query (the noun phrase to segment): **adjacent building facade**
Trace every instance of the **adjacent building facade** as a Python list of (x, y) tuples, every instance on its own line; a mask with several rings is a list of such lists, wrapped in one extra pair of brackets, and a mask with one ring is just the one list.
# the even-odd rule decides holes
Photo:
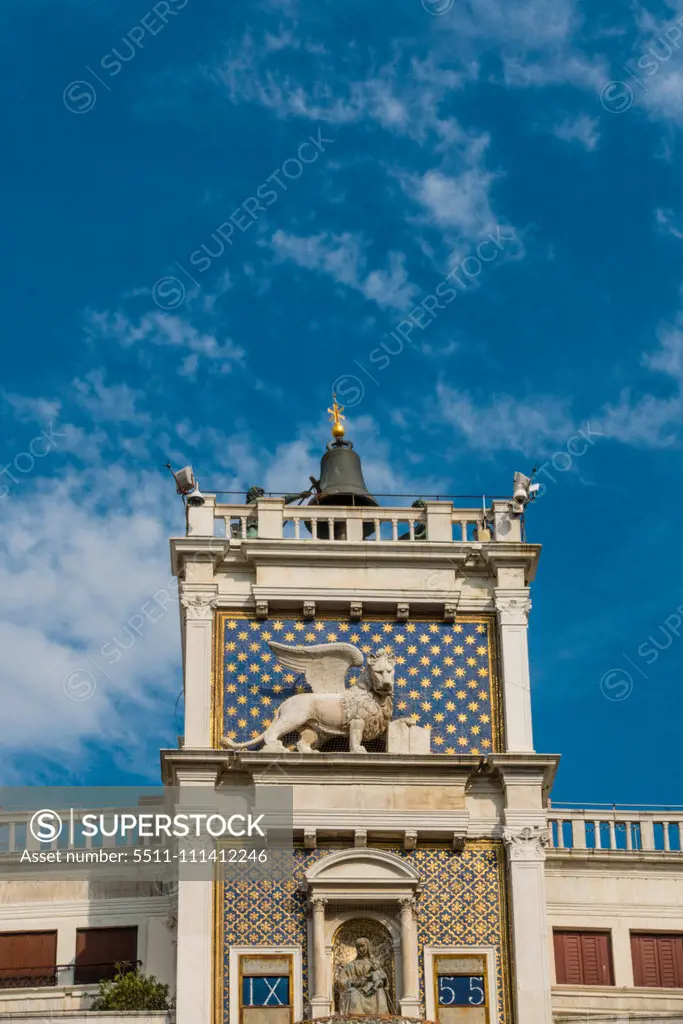
[(179, 787), (283, 787), (293, 798), (294, 850), (289, 878), (180, 883), (179, 890), (95, 891), (92, 883), (13, 881), (11, 869), (26, 838), (24, 822), (3, 818), (5, 881), (0, 882), (0, 1018), (55, 1020), (84, 1010), (100, 965), (129, 958), (172, 986), (178, 1024), (287, 1024), (330, 1015), (423, 1018), (448, 1024), (549, 1024), (554, 1020), (683, 1020), (683, 812), (556, 808), (549, 799), (559, 757), (535, 749), (532, 727), (527, 632), (539, 547), (523, 538), (524, 501), (517, 496), (466, 509), (444, 500), (424, 500), (412, 507), (381, 505), (366, 492), (359, 463), (335, 416), (335, 437), (323, 459), (321, 479), (306, 499), (249, 493), (249, 503), (230, 505), (196, 492), (187, 499), (187, 535), (171, 542), (173, 570), (179, 581), (185, 699), (184, 735), (178, 749), (161, 751), (163, 783)]

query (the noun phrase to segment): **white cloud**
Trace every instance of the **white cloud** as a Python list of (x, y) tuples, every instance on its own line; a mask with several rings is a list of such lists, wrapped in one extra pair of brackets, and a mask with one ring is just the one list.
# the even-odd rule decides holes
[(532, 457), (548, 450), (549, 445), (562, 442), (572, 435), (574, 428), (568, 401), (551, 396), (530, 396), (522, 400), (507, 394), (492, 395), (489, 400), (479, 403), (467, 392), (438, 383), (436, 393), (437, 403), (436, 416), (441, 423), (458, 430), (471, 449), (492, 455), (498, 451), (515, 450)]
[(553, 128), (553, 133), (557, 138), (567, 142), (580, 144), (588, 151), (596, 150), (600, 137), (598, 130), (598, 120), (585, 114), (581, 114), (573, 118), (567, 118)]
[(114, 313), (90, 311), (86, 320), (86, 332), (92, 341), (114, 341), (124, 347), (129, 347), (143, 343), (158, 346), (163, 346), (185, 350), (188, 354), (184, 355), (178, 372), (185, 375), (195, 372), (201, 360), (206, 360), (211, 367), (222, 373), (228, 373), (244, 362), (245, 353), (243, 349), (228, 338), (220, 342), (215, 335), (201, 332), (186, 320), (172, 314), (158, 311), (148, 312), (136, 322), (120, 311)]
[(402, 310), (409, 306), (417, 290), (416, 286), (409, 282), (403, 254), (395, 252), (389, 253), (389, 265), (387, 269), (368, 270), (362, 236), (348, 232), (338, 235), (324, 233), (305, 237), (297, 236), (278, 230), (273, 235), (270, 245), (278, 260), (289, 260), (301, 267), (328, 275), (335, 282), (359, 292), (367, 299), (374, 302), (382, 309), (387, 308)]
[(683, 232), (675, 224), (676, 217), (675, 213), (671, 209), (657, 208), (655, 212), (655, 218), (657, 226), (662, 234), (669, 234), (679, 240), (683, 240)]

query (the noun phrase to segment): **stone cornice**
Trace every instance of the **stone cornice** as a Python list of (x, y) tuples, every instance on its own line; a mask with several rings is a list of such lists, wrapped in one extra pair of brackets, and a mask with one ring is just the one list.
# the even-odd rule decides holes
[(542, 545), (500, 541), (482, 545), (481, 555), (490, 568), (493, 575), (496, 575), (499, 568), (523, 568), (527, 585), (534, 580)]

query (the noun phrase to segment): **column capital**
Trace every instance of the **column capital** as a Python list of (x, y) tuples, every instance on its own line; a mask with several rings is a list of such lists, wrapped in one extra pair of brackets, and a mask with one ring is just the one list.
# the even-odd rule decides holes
[(317, 896), (311, 896), (308, 901), (309, 905), (314, 912), (323, 912), (328, 903), (328, 898)]
[(181, 592), (180, 600), (186, 614), (186, 619), (194, 621), (212, 621), (214, 609), (217, 607), (217, 596), (215, 592), (200, 592), (192, 591), (188, 592), (184, 587)]
[(406, 896), (400, 896), (397, 901), (402, 911), (408, 910), (412, 912), (416, 907), (416, 900), (414, 896), (404, 895)]
[(528, 590), (510, 590), (506, 588), (494, 588), (495, 607), (498, 614), (501, 625), (509, 625), (524, 626), (528, 625), (528, 618), (532, 605)]
[(535, 826), (513, 827), (506, 826), (503, 831), (503, 840), (506, 846), (510, 861), (545, 861), (545, 849), (549, 844), (548, 827), (537, 825)]

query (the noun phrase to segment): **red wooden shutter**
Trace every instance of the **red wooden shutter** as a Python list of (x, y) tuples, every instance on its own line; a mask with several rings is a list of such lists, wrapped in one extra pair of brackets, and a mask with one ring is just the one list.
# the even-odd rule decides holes
[(665, 987), (670, 988), (683, 987), (683, 935), (631, 934), (631, 941), (634, 978), (634, 982), (637, 987)]
[(125, 927), (123, 928), (105, 928), (79, 929), (77, 933), (75, 971), (75, 984), (93, 984), (104, 978), (114, 977), (116, 963), (129, 963), (133, 968), (137, 960), (137, 927)]
[(0, 988), (17, 987), (42, 987), (56, 984), (56, 963), (57, 931), (49, 932), (17, 932), (0, 934)]
[(610, 939), (609, 932), (554, 931), (554, 942), (557, 983), (573, 985), (613, 985)]

